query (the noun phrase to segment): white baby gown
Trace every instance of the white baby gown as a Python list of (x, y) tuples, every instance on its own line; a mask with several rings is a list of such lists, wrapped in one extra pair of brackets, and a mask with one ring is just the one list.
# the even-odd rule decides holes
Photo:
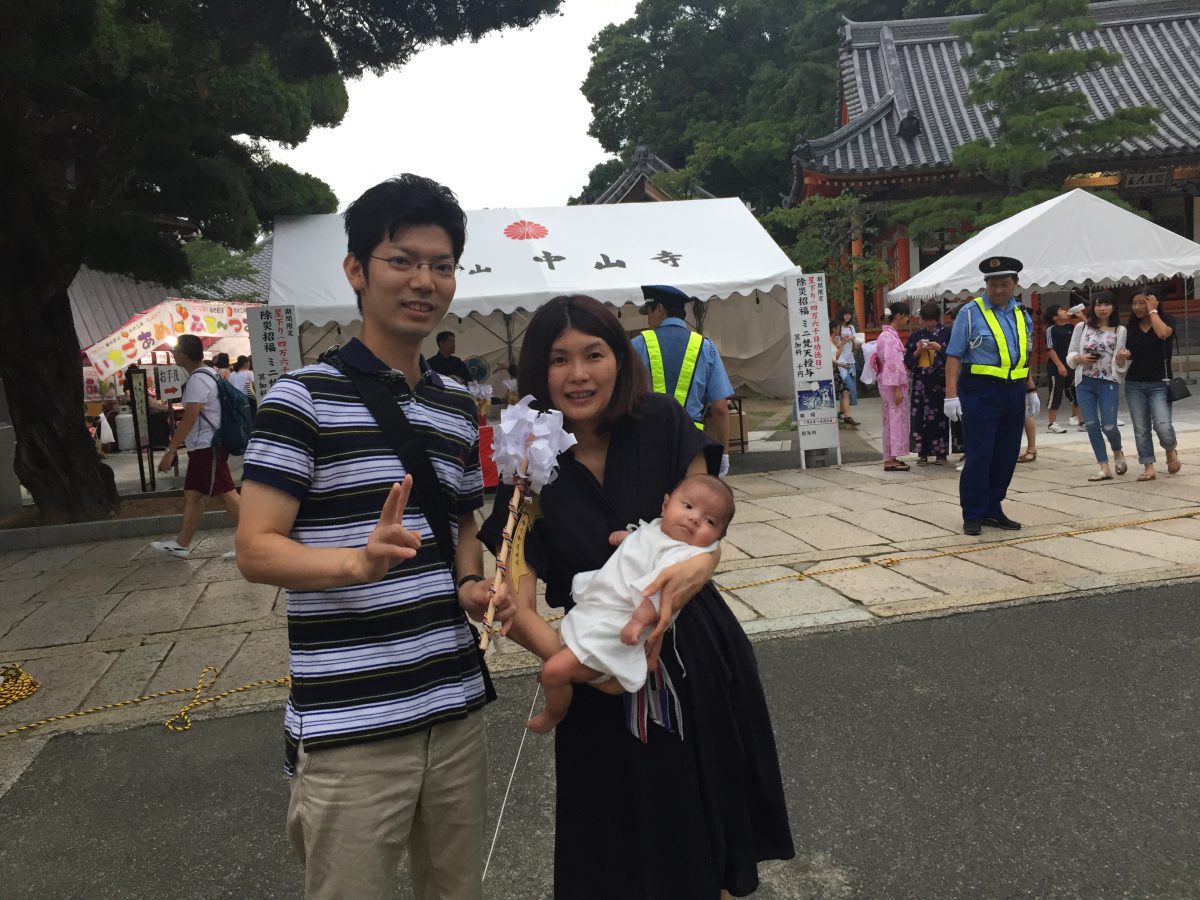
[[(643, 644), (627, 645), (620, 640), (620, 632), (642, 601), (642, 592), (664, 568), (698, 554), (715, 550), (719, 542), (701, 548), (668, 537), (661, 531), (661, 518), (649, 523), (643, 523), (625, 538), (601, 569), (578, 573), (572, 581), (572, 595), (575, 605), (562, 621), (560, 629), (561, 638), (583, 665), (615, 677), (627, 692), (636, 692), (643, 686), (647, 675), (646, 659)], [(650, 599), (657, 611), (660, 607), (659, 594)]]

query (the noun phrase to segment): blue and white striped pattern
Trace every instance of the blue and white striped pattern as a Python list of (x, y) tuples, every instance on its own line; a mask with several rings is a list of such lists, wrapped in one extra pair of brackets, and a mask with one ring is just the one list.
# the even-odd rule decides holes
[[(308, 749), (342, 745), (412, 732), (480, 708), (485, 703), (485, 688), (473, 634), (459, 606), (452, 574), (440, 558), (431, 527), (413, 495), (404, 516), (405, 527), (422, 534), (423, 544), (415, 558), (393, 568), (380, 582), (320, 591), (288, 590), (287, 607), (292, 688), (285, 718), (288, 772), (292, 773), (301, 737)], [(393, 483), (403, 480), (405, 469), (348, 378), (328, 363), (316, 363), (281, 378), (261, 404), (245, 459), (244, 478), (282, 490), (301, 501), (290, 537), (311, 547), (364, 547)], [(399, 376), (383, 376), (426, 447), (447, 499), (457, 540), (455, 516), (473, 511), (483, 504), (475, 406), (465, 390), (426, 369), (413, 392)], [(377, 368), (363, 344), (352, 342), (343, 349), (343, 360), (367, 371)]]

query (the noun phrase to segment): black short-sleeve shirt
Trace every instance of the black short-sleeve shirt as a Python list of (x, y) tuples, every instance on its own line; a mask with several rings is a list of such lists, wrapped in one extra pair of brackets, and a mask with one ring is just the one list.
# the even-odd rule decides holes
[[(1152, 328), (1144, 332), (1137, 323), (1127, 328), (1126, 348), (1131, 352), (1130, 365), (1126, 375), (1126, 381), (1145, 382), (1163, 381), (1168, 377), (1168, 365), (1172, 352), (1173, 335), (1165, 340), (1158, 337)], [(1161, 320), (1171, 328), (1175, 328), (1175, 320), (1170, 315), (1160, 314)]]

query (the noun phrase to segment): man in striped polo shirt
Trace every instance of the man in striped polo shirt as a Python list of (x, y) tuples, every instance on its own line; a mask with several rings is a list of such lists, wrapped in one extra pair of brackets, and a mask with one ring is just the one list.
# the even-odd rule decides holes
[[(368, 189), (344, 214), (349, 248), (343, 265), (362, 314), (361, 337), (279, 380), (260, 406), (244, 465), (243, 512), (237, 536), (238, 565), (247, 580), (286, 586), (292, 688), (285, 715), (286, 770), (292, 777), (287, 832), (305, 867), (306, 897), (391, 896), (402, 851), (408, 845), (414, 891), (417, 898), (481, 898), (483, 832), (486, 810), (486, 756), (482, 707), (492, 696), (464, 610), (480, 619), (489, 599), (473, 512), (483, 504), (475, 407), (466, 389), (435, 374), (420, 355), (420, 345), (444, 317), (452, 300), (465, 239), (465, 216), (450, 190), (428, 179), (406, 174)], [(427, 451), (446, 501), (456, 539), (455, 574), (441, 557), (428, 518), (411, 493), (412, 480), (348, 376), (350, 369), (386, 385)], [(505, 623), (513, 613), (505, 590), (497, 599), (498, 618)]]

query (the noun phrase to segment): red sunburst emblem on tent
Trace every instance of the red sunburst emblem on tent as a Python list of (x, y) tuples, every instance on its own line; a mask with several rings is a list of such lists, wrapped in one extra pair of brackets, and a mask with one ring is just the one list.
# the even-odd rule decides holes
[(549, 233), (547, 228), (536, 222), (524, 220), (518, 220), (505, 228), (503, 232), (505, 236), (513, 240), (528, 240), (545, 238)]

